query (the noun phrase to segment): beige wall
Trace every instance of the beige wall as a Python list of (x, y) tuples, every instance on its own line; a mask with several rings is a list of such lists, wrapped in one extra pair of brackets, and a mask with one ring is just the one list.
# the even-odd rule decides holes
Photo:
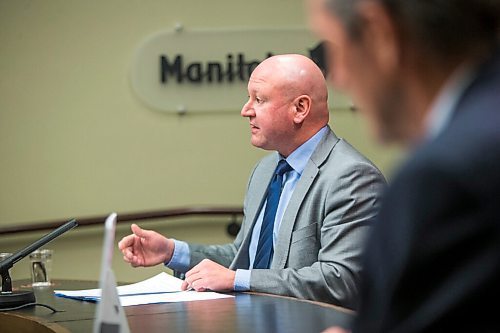
[[(197, 28), (293, 27), (306, 25), (302, 0), (146, 1), (103, 0), (71, 1), (0, 0), (0, 193), (0, 226), (55, 219), (106, 214), (112, 211), (129, 212), (193, 205), (241, 205), (247, 178), (252, 167), (265, 152), (252, 147), (249, 142), (248, 122), (239, 116), (239, 110), (229, 113), (213, 113), (181, 116), (164, 114), (147, 109), (132, 93), (128, 76), (134, 50), (144, 38), (158, 31), (172, 28), (178, 21), (186, 27)], [(64, 278), (97, 279), (102, 233), (100, 228), (77, 228), (49, 245), (56, 250), (54, 276)], [(333, 110), (331, 123), (335, 130), (366, 154), (388, 175), (400, 153), (394, 149), (383, 149), (373, 143), (367, 134), (365, 124), (354, 113)], [(147, 225), (178, 238), (204, 243), (229, 241), (223, 229), (227, 220), (217, 219), (212, 223), (207, 219), (181, 219)], [(114, 265), (118, 281), (132, 281), (147, 277), (162, 269), (137, 270), (127, 267), (117, 255)], [(41, 233), (0, 237), (0, 251), (13, 251), (40, 237)], [(27, 264), (20, 263), (13, 271), (13, 279), (28, 277)], [(117, 239), (128, 231), (119, 227)]]

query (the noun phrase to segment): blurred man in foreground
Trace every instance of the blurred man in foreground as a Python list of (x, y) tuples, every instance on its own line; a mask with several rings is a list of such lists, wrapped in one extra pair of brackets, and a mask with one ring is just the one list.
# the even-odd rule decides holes
[(369, 119), (375, 134), (381, 141), (403, 143), (412, 150), (411, 157), (404, 163), (389, 187), (367, 248), (359, 313), (353, 327), (353, 332), (500, 332), (496, 306), (487, 306), (499, 300), (500, 262), (500, 50), (498, 46), (500, 6), (500, 0), (444, 0), (422, 1), (400, 0), (308, 0), (311, 28), (328, 44), (330, 77), (334, 85), (349, 92), (360, 112)]

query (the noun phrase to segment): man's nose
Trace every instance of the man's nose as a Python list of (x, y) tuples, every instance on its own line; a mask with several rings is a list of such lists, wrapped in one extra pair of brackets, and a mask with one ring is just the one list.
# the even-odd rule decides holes
[(250, 117), (255, 114), (254, 113), (254, 112), (250, 102), (249, 100), (247, 103), (246, 102), (242, 108), (241, 113), (240, 113), (242, 117)]

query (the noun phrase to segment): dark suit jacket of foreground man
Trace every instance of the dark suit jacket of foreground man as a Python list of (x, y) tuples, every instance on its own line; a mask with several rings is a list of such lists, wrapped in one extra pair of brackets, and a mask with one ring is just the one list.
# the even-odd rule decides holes
[[(273, 259), (270, 269), (253, 269), (251, 273), (250, 290), (328, 302), (352, 308), (356, 307), (358, 299), (361, 267), (361, 256), (368, 230), (378, 211), (382, 193), (385, 188), (385, 179), (376, 167), (344, 140), (337, 137), (330, 129), (313, 153), (298, 182), (282, 218)], [(244, 204), (244, 220), (240, 231), (233, 244), (208, 246), (189, 244), (191, 255), (190, 265), (194, 266), (204, 258), (208, 258), (232, 269), (248, 269), (249, 263), (248, 249), (254, 224), (265, 198), (267, 188), (278, 161), (278, 153), (273, 153), (262, 160), (255, 168), (250, 179)]]
[[(499, 306), (500, 291), (500, 53), (498, 49), (496, 55), (482, 66), (479, 73), (464, 93), (455, 108), (452, 120), (438, 137), (422, 145), (402, 169), (389, 188), (373, 236), (366, 253), (367, 273), (360, 312), (360, 320), (353, 332), (500, 332)], [(473, 311), (475, 320), (468, 319)]]

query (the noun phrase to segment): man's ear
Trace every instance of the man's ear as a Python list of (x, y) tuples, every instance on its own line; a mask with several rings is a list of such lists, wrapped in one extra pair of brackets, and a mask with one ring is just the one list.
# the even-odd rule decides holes
[(293, 118), (295, 124), (302, 124), (305, 118), (309, 115), (311, 108), (311, 97), (307, 95), (302, 95), (295, 98), (293, 105), (294, 109), (294, 113)]
[(396, 24), (386, 9), (376, 2), (368, 1), (359, 4), (359, 13), (363, 21), (363, 37), (364, 44), (370, 48), (370, 52), (376, 65), (379, 66), (379, 69), (386, 73), (392, 72), (400, 67), (401, 63), (401, 51), (400, 38)]

